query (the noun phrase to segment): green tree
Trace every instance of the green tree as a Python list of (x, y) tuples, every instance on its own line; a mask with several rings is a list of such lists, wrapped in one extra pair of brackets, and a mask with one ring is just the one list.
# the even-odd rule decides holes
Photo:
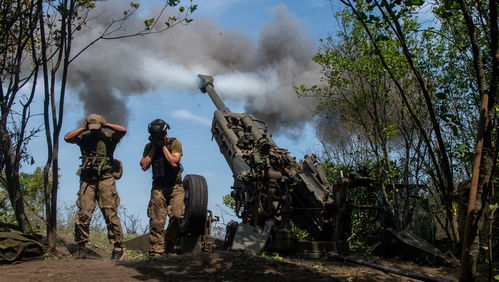
[(236, 203), (234, 199), (230, 194), (227, 194), (223, 196), (223, 204), (231, 209), (231, 210), (236, 211)]
[[(26, 215), (31, 225), (33, 225), (32, 230), (36, 231), (41, 229), (45, 224), (42, 219), (44, 216), (44, 204), (43, 181), (43, 168), (37, 167), (33, 172), (29, 173), (21, 172), (19, 175), (20, 191), (22, 195), (26, 209)], [(0, 175), (0, 208), (2, 209), (0, 213), (0, 222), (15, 224), (16, 222), (15, 214), (14, 210), (9, 202), (7, 194), (7, 184), (5, 174)]]
[(7, 191), (8, 190), (2, 189), (0, 191), (0, 222), (2, 223), (13, 224), (17, 223), (14, 212), (9, 201), (9, 197)]
[[(424, 146), (422, 152), (427, 155), (430, 165), (426, 172), (438, 190), (440, 200), (446, 211), (446, 217), (450, 220), (452, 238), (458, 246), (462, 244), (461, 267), (461, 281), (471, 281), (475, 279), (478, 248), (474, 243), (482, 226), (484, 212), (491, 199), (494, 186), (493, 177), (497, 164), (498, 131), (497, 126), (499, 118), (495, 109), (497, 105), (497, 89), (499, 73), (498, 1), (483, 1), (445, 0), (432, 2), (434, 15), (438, 17), (439, 23), (438, 28), (416, 29), (407, 29), (406, 17), (418, 17), (417, 8), (424, 4), (424, 0), (400, 0), (384, 1), (372, 0), (360, 1), (340, 0), (363, 28), (366, 33), (366, 38), (372, 45), (373, 55), (379, 58), (383, 69), (391, 79), (400, 98), (401, 103), (415, 125)], [(466, 222), (462, 239), (458, 227), (453, 204), (456, 190), (454, 176), (457, 171), (470, 171), (466, 168), (455, 169), (460, 165), (465, 165), (469, 159), (470, 142), (449, 142), (453, 135), (457, 136), (461, 134), (474, 141), (473, 167)], [(410, 89), (406, 89), (398, 76), (398, 67), (383, 50), (384, 41), (377, 31), (380, 27), (389, 38), (396, 38), (399, 51), (402, 55), (415, 82), (416, 91), (420, 93), (426, 115), (421, 116), (415, 111), (410, 99)], [(427, 43), (434, 56), (424, 52), (417, 46), (419, 40)], [(479, 121), (473, 125), (467, 113), (479, 113)], [(449, 65), (439, 65), (435, 56), (444, 55), (444, 64), (449, 60)], [(467, 130), (460, 132), (460, 123), (452, 120), (461, 117)], [(452, 150), (458, 152), (463, 158), (454, 163)], [(471, 83), (467, 85), (447, 82), (458, 80)], [(428, 40), (434, 34), (434, 39), (446, 44), (437, 44)], [(473, 97), (472, 104), (466, 104), (466, 96)], [(464, 71), (452, 71), (457, 70), (460, 65)], [(459, 111), (461, 105), (465, 111)]]
[(31, 214), (30, 218), (30, 222), (41, 221), (38, 219), (43, 218), (44, 212), (43, 174), (43, 168), (38, 167), (31, 173), (20, 173), (20, 183), (26, 206), (28, 210)]
[[(425, 148), (424, 152), (428, 154), (431, 166), (427, 171), (438, 191), (443, 205), (446, 211), (446, 216), (451, 224), (451, 237), (455, 243), (460, 243), (457, 220), (453, 212), (453, 195), (455, 190), (452, 164), (449, 155), (449, 149), (446, 145), (443, 135), (443, 130), (433, 103), (434, 92), (416, 60), (420, 54), (419, 49), (415, 46), (414, 34), (405, 29), (406, 23), (403, 17), (408, 16), (414, 17), (415, 13), (414, 4), (409, 1), (403, 5), (398, 1), (381, 2), (375, 1), (370, 1), (365, 5), (359, 2), (342, 1), (352, 12), (367, 33), (367, 38), (373, 45), (373, 50), (380, 60), (383, 67), (393, 82), (403, 105), (419, 132)], [(408, 69), (413, 77), (425, 107), (427, 118), (422, 118), (414, 109), (414, 105), (410, 100), (408, 91), (397, 77), (397, 68), (381, 50), (381, 45), (371, 27), (372, 24), (380, 26), (397, 40), (400, 52), (409, 68)], [(412, 28), (413, 33), (418, 31)]]
[[(419, 106), (425, 103), (417, 90), (412, 73), (402, 53), (397, 39), (375, 22), (369, 24), (372, 33), (377, 39), (378, 51), (371, 41), (367, 40), (369, 35), (351, 10), (346, 9), (337, 14), (340, 28), (336, 36), (324, 40), (320, 51), (313, 58), (322, 68), (323, 76), (322, 85), (299, 88), (304, 93), (314, 95), (319, 102), (318, 110), (320, 123), (330, 126), (334, 123), (334, 130), (323, 131), (333, 133), (322, 137), (328, 143), (338, 144), (334, 147), (345, 155), (355, 158), (353, 165), (367, 165), (370, 169), (370, 175), (378, 184), (380, 196), (389, 213), (393, 225), (398, 231), (407, 228), (410, 223), (417, 196), (423, 186), (410, 184), (419, 183), (425, 158), (420, 149), (423, 141), (414, 122), (409, 116), (407, 109), (401, 102), (396, 85), (388, 71), (384, 70), (382, 61), (375, 53), (380, 52), (393, 67), (392, 71), (397, 81), (403, 88), (414, 113), (427, 123), (427, 116), (424, 107)], [(414, 31), (420, 27), (410, 14), (402, 18), (406, 31)], [(346, 164), (343, 160), (335, 159), (337, 164)], [(416, 42), (418, 38), (411, 38), (411, 42)], [(363, 11), (367, 11), (367, 6), (362, 6)]]
[[(478, 106), (480, 115), (475, 135), (476, 142), (473, 163), (473, 168), (466, 220), (462, 241), (461, 270), (461, 281), (472, 281), (476, 279), (476, 265), (478, 257), (477, 235), (482, 227), (484, 208), (490, 200), (493, 183), (492, 179), (497, 161), (497, 133), (496, 129), (498, 116), (492, 111), (497, 102), (497, 86), (499, 78), (499, 64), (498, 5), (497, 1), (468, 1), (460, 0), (438, 2), (439, 8), (451, 10), (452, 17), (448, 17), (449, 13), (438, 14), (443, 22), (451, 27), (453, 37), (458, 42), (464, 42), (464, 49), (471, 57), (458, 58), (466, 61), (469, 68), (468, 72), (475, 83), (470, 87), (481, 102)], [(446, 151), (442, 151), (445, 147), (437, 118), (433, 116), (431, 110), (434, 106), (432, 96), (436, 94), (424, 76), (420, 67), (406, 42), (407, 34), (403, 32), (399, 20), (400, 14), (405, 12), (405, 8), (415, 5), (421, 5), (423, 1), (376, 1), (372, 1), (371, 7), (379, 13), (399, 40), (404, 54), (417, 80), (426, 102), (438, 143), (439, 154), (445, 156)], [(444, 163), (443, 168), (444, 177), (447, 187), (444, 196), (451, 198), (454, 187), (448, 165)], [(351, 6), (350, 1), (342, 1)], [(448, 157), (440, 158), (445, 162)]]
[(29, 228), (29, 222), (25, 212), (25, 208), (19, 175), (20, 168), (23, 162), (33, 162), (32, 156), (28, 154), (27, 146), (30, 140), (40, 131), (40, 127), (29, 128), (28, 123), (32, 117), (31, 110), (31, 104), (35, 95), (39, 66), (30, 59), (37, 48), (37, 34), (39, 30), (37, 19), (40, 14), (33, 1), (0, 0), (0, 34), (0, 78), (1, 82), (0, 93), (0, 170), (3, 174), (4, 185), (18, 225), (23, 232), (27, 232)]
[(466, 218), (464, 229), (461, 258), (461, 270), (460, 281), (472, 281), (476, 279), (476, 269), (479, 251), (479, 247), (476, 243), (483, 224), (484, 215), (487, 208), (493, 202), (495, 179), (497, 174), (498, 160), (499, 134), (497, 128), (499, 121), (497, 95), (498, 97), (499, 69), (499, 38), (498, 9), (499, 3), (495, 1), (482, 1), (478, 0), (472, 1), (456, 0), (458, 1), (440, 1), (436, 12), (444, 24), (451, 31), (456, 42), (463, 44), (466, 53), (471, 54), (471, 58), (467, 59), (469, 76), (473, 79), (475, 92), (479, 101), (479, 119), (477, 125), (473, 161), (473, 167)]

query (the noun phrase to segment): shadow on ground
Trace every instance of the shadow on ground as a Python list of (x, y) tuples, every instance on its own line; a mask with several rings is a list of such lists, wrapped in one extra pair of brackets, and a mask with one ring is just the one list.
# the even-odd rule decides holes
[(287, 262), (232, 252), (217, 251), (210, 254), (186, 254), (173, 257), (163, 257), (152, 262), (144, 261), (120, 263), (120, 266), (134, 269), (141, 275), (135, 275), (132, 279), (143, 280), (172, 281), (246, 281), (250, 280), (259, 281), (344, 281), (348, 280), (361, 281), (409, 281), (398, 276), (394, 276), (365, 268), (335, 265), (335, 273), (324, 270), (327, 266), (312, 261), (308, 264), (301, 265), (291, 262)]

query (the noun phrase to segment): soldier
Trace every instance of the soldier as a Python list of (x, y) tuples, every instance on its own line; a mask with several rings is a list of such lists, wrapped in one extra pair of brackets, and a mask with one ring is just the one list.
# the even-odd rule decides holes
[[(180, 221), (183, 217), (184, 213), (184, 189), (182, 183), (182, 168), (180, 161), (182, 154), (182, 147), (181, 142), (174, 138), (168, 137), (167, 132), (169, 126), (164, 120), (156, 119), (148, 125), (149, 138), (150, 142), (145, 145), (143, 156), (139, 163), (145, 172), (152, 164), (152, 187), (150, 200), (147, 213), (150, 218), (149, 228), (150, 232), (149, 238), (150, 244), (149, 256), (153, 259), (162, 255), (165, 251), (165, 246), (167, 253), (174, 253), (174, 246), (180, 232)], [(164, 228), (167, 214), (170, 218), (166, 233), (164, 232)]]
[(116, 146), (121, 139), (126, 133), (126, 128), (120, 125), (108, 123), (103, 116), (96, 114), (91, 114), (84, 121), (84, 126), (67, 133), (64, 137), (66, 142), (76, 144), (80, 147), (82, 163), (77, 173), (80, 177), (80, 187), (76, 204), (79, 209), (75, 221), (75, 240), (78, 245), (77, 257), (86, 258), (85, 245), (88, 241), (89, 233), (89, 227), (96, 205), (96, 201), (98, 203), (106, 222), (108, 231), (108, 238), (110, 242), (114, 247), (111, 258), (118, 261), (123, 258), (124, 252), (122, 245), (123, 238), (121, 224), (117, 211), (120, 201), (116, 188), (115, 179), (121, 177), (122, 170), (121, 163), (113, 158), (113, 154)]

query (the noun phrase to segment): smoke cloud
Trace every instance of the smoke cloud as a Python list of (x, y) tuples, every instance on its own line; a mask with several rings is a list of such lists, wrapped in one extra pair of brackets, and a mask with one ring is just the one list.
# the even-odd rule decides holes
[[(87, 113), (96, 112), (105, 114), (111, 121), (126, 124), (128, 114), (126, 103), (129, 95), (138, 95), (156, 89), (172, 88), (186, 90), (192, 90), (193, 94), (199, 94), (197, 73), (214, 75), (215, 89), (223, 99), (244, 103), (245, 111), (266, 122), (274, 133), (281, 133), (295, 135), (304, 123), (311, 120), (315, 111), (315, 101), (311, 98), (298, 97), (293, 89), (294, 85), (319, 83), (319, 67), (310, 60), (316, 49), (313, 41), (307, 35), (302, 23), (289, 12), (285, 6), (281, 5), (272, 9), (274, 20), (263, 27), (256, 41), (239, 31), (222, 28), (216, 20), (197, 18), (189, 25), (179, 26), (160, 34), (117, 40), (103, 40), (84, 52), (72, 66), (69, 79), (71, 87), (77, 90)], [(98, 2), (99, 21), (90, 23), (82, 36), (76, 38), (74, 50), (80, 49), (102, 32), (111, 16), (106, 11), (123, 11), (125, 7), (123, 1)], [(140, 29), (144, 24), (138, 19), (132, 19), (127, 26), (128, 30)]]

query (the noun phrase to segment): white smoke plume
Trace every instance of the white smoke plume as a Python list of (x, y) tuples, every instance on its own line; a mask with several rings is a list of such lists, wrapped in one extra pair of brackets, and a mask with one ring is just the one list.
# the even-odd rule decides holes
[(188, 119), (204, 125), (211, 126), (212, 122), (212, 121), (206, 118), (198, 116), (186, 110), (175, 110), (172, 114), (172, 116), (183, 119)]
[[(258, 40), (253, 40), (242, 32), (222, 28), (216, 20), (200, 18), (185, 26), (177, 26), (170, 30), (159, 34), (125, 39), (100, 41), (94, 46), (86, 51), (72, 66), (69, 80), (71, 87), (77, 90), (87, 113), (93, 112), (104, 113), (112, 121), (127, 124), (126, 100), (129, 95), (139, 95), (151, 90), (171, 88), (192, 90), (193, 94), (199, 94), (197, 73), (213, 75), (215, 88), (222, 99), (243, 102), (245, 111), (266, 122), (274, 133), (283, 133), (293, 135), (301, 128), (304, 122), (311, 120), (315, 110), (315, 104), (312, 98), (299, 98), (293, 89), (293, 85), (318, 83), (319, 68), (311, 59), (316, 50), (313, 40), (308, 38), (302, 23), (291, 14), (284, 5), (273, 8), (274, 21), (262, 27)], [(75, 50), (82, 47), (100, 33), (112, 16), (105, 11), (124, 11), (124, 1), (107, 1), (98, 3), (99, 20), (89, 24), (84, 34), (75, 40)], [(128, 23), (127, 29), (132, 30), (141, 28), (144, 24), (136, 19)]]

